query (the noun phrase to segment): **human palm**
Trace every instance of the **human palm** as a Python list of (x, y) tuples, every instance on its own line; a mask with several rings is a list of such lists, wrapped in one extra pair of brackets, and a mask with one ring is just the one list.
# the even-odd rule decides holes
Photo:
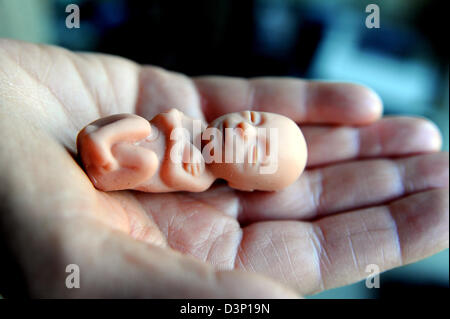
[[(402, 117), (381, 118), (382, 106), (376, 95), (366, 88), (351, 84), (302, 81), (288, 78), (263, 78), (248, 80), (223, 77), (207, 77), (191, 78), (154, 67), (142, 67), (122, 58), (92, 54), (76, 54), (60, 48), (2, 40), (0, 46), (0, 134), (5, 138), (0, 143), (1, 194), (6, 208), (0, 220), (8, 241), (23, 268), (30, 291), (34, 296), (105, 297), (296, 297), (355, 282), (367, 276), (366, 265), (375, 264), (384, 270), (419, 260), (448, 247), (448, 154), (439, 152), (441, 136), (432, 124), (422, 119)], [(252, 108), (263, 111), (277, 112), (290, 117), (300, 124), (308, 145), (308, 167), (296, 183), (279, 192), (239, 192), (219, 183), (206, 192), (152, 194), (127, 191), (106, 193), (96, 190), (77, 162), (75, 140), (79, 129), (97, 118), (117, 113), (134, 113), (149, 118), (174, 106), (189, 116), (209, 121), (222, 114)], [(80, 267), (81, 285), (80, 289), (67, 289), (65, 284), (67, 264), (76, 264)]]

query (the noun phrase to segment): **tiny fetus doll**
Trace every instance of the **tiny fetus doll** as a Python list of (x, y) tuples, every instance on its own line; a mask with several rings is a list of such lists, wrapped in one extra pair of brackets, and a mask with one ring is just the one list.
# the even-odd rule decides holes
[(175, 108), (159, 114), (149, 121), (135, 114), (118, 114), (99, 119), (84, 127), (79, 133), (77, 139), (78, 152), (86, 172), (96, 188), (106, 191), (130, 189), (154, 193), (178, 191), (200, 192), (208, 189), (216, 179), (225, 179), (230, 187), (246, 191), (258, 190), (275, 191), (286, 187), (295, 181), (303, 171), (306, 164), (307, 152), (304, 137), (296, 123), (282, 115), (266, 112), (246, 111), (226, 114), (214, 120), (207, 126), (200, 120), (190, 118)]

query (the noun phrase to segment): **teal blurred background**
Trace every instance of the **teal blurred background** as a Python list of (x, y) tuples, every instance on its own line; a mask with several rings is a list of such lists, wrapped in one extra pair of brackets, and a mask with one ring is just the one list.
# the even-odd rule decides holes
[[(74, 50), (85, 50), (103, 52), (124, 56), (140, 63), (153, 64), (190, 75), (217, 74), (241, 76), (280, 75), (319, 79), (353, 81), (370, 86), (379, 93), (385, 104), (385, 113), (424, 116), (434, 121), (441, 130), (444, 142), (443, 149), (449, 150), (449, 77), (448, 54), (444, 32), (446, 19), (443, 1), (401, 0), (383, 1), (337, 0), (314, 1), (310, 0), (197, 1), (126, 1), (0, 0), (0, 36), (33, 42), (55, 44)], [(423, 261), (380, 274), (380, 289), (367, 289), (364, 282), (318, 294), (309, 298), (368, 298), (434, 295), (449, 287), (449, 252), (446, 250)], [(71, 3), (79, 5), (81, 13), (80, 29), (69, 29), (65, 27), (66, 6)], [(365, 28), (366, 6), (372, 3), (379, 5), (381, 22), (379, 30)]]

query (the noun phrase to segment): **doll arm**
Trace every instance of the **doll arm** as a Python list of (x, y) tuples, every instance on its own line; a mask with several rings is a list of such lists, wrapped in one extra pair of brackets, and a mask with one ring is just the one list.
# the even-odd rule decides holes
[(77, 137), (77, 146), (78, 152), (87, 173), (96, 188), (106, 191), (129, 189), (133, 188), (144, 182), (154, 175), (158, 168), (159, 164), (157, 156), (153, 151), (137, 145), (134, 143), (149, 137), (151, 130), (151, 125), (147, 120), (139, 116), (131, 114), (118, 114), (99, 119), (91, 123), (81, 130)]

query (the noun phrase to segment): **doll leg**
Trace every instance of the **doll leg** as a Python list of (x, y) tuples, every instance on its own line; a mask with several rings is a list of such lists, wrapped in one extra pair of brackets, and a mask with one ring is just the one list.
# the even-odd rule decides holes
[(106, 191), (131, 189), (146, 181), (153, 176), (158, 168), (159, 163), (156, 155), (153, 151), (134, 144), (150, 135), (151, 127), (147, 120), (139, 116), (131, 114), (117, 114), (100, 119), (88, 125), (78, 134), (77, 141), (78, 152), (87, 173), (96, 188)]

